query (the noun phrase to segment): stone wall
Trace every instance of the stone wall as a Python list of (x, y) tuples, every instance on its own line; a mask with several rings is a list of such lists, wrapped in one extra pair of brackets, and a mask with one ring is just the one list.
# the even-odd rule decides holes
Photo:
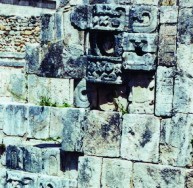
[[(192, 65), (193, 33), (192, 29), (193, 3), (187, 0), (159, 0), (87, 0), (81, 1), (68, 0), (59, 2), (58, 9), (52, 12), (35, 16), (36, 24), (31, 31), (38, 27), (37, 40), (25, 44), (26, 48), (23, 52), (6, 51), (0, 61), (0, 187), (14, 187), (91, 188), (134, 188), (193, 188), (193, 157), (192, 94), (193, 86)], [(32, 38), (36, 37), (33, 32), (29, 34)], [(13, 37), (13, 45), (18, 42)], [(32, 18), (28, 15), (27, 21)], [(14, 28), (18, 24), (13, 24)], [(23, 39), (17, 43), (22, 43)]]

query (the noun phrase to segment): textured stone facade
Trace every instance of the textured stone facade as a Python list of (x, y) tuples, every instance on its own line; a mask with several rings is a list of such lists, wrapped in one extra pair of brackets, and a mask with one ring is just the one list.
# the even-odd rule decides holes
[[(12, 0), (8, 1), (0, 1), (0, 165), (0, 188), (14, 187), (45, 188), (167, 188), (193, 188), (193, 183), (193, 98), (192, 94), (193, 88), (193, 29), (193, 4), (191, 0), (71, 0), (45, 1), (23, 1)], [(16, 11), (5, 14), (4, 6), (14, 6)], [(27, 10), (34, 10), (34, 13), (27, 12), (23, 15), (23, 4)]]

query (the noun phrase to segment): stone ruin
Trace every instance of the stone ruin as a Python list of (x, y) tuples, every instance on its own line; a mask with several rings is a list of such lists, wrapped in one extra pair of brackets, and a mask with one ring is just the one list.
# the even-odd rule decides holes
[(193, 39), (193, 0), (62, 0), (53, 1), (43, 0), (0, 0), (0, 188), (169, 188), (193, 188), (193, 182)]

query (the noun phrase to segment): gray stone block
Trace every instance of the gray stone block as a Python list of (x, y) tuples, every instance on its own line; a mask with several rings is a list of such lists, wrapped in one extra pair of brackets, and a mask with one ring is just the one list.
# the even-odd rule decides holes
[(172, 116), (173, 110), (173, 105), (174, 81), (175, 72), (174, 68), (170, 68), (164, 67), (159, 66), (157, 70), (156, 77), (156, 92), (155, 111), (155, 115), (157, 116), (161, 116), (168, 117)]
[(83, 121), (85, 117), (85, 110), (83, 109), (77, 109), (69, 108), (63, 110), (63, 122), (62, 120), (63, 126), (63, 131), (62, 140), (63, 138), (62, 145), (62, 150), (70, 152), (82, 152), (83, 143), (83, 139), (82, 141), (84, 134), (83, 129)]
[(25, 135), (27, 131), (28, 121), (28, 108), (26, 105), (16, 104), (12, 104), (14, 105), (9, 105), (5, 106), (4, 115), (4, 122), (3, 131), (6, 135), (17, 136), (23, 136)]
[(94, 111), (90, 111), (84, 123), (84, 127), (85, 133), (83, 140), (83, 150), (85, 154), (90, 155), (102, 156), (115, 157), (119, 157), (120, 153), (120, 149), (121, 129), (121, 122), (122, 124), (121, 117), (121, 113), (113, 112), (104, 112), (93, 110)]
[(177, 114), (171, 119), (163, 119), (161, 122), (161, 137), (160, 144), (160, 160), (161, 164), (168, 165), (184, 167), (187, 166), (192, 166), (192, 146), (191, 142), (193, 137), (193, 131), (191, 121), (192, 123), (193, 116), (190, 114)]
[(190, 0), (179, 0), (179, 6), (182, 7), (193, 7), (193, 2)]
[(29, 106), (29, 123), (27, 133), (28, 133), (27, 137), (30, 138), (42, 139), (46, 139), (49, 138), (49, 134), (50, 118), (50, 109), (49, 107), (33, 106)]
[(141, 187), (149, 188), (158, 187), (163, 187), (172, 188), (177, 187), (182, 188), (180, 187), (185, 187), (184, 170), (185, 169), (176, 168), (174, 167), (157, 165), (141, 163), (135, 163), (134, 166), (134, 177), (133, 184), (134, 182), (134, 187), (140, 188)]
[(160, 7), (160, 23), (177, 23), (178, 19), (178, 6), (164, 6)]
[(85, 156), (86, 157), (80, 157), (79, 160), (79, 165), (78, 170), (79, 168), (78, 175), (78, 186), (79, 188), (83, 188), (87, 187), (92, 188), (100, 187), (101, 168), (102, 166), (102, 158)]
[(105, 159), (104, 157), (103, 161), (102, 170), (101, 183), (101, 187), (104, 188), (108, 187), (125, 188), (130, 188), (132, 187), (131, 182), (132, 178), (132, 174), (133, 166), (132, 162), (118, 159)]
[(121, 157), (130, 160), (140, 161), (147, 162), (152, 162), (156, 163), (158, 162), (159, 152), (159, 145), (160, 125), (160, 120), (152, 115), (145, 115), (129, 114), (123, 116), (122, 140), (121, 143)]

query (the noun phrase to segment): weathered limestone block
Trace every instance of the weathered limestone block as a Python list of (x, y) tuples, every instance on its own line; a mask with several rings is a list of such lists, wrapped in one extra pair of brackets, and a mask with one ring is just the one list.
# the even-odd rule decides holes
[(125, 188), (130, 188), (133, 186), (131, 185), (132, 171), (133, 166), (132, 162), (118, 159), (105, 159), (105, 158), (103, 159), (102, 174), (101, 187), (104, 188), (108, 187)]
[(179, 0), (179, 6), (184, 7), (193, 7), (193, 2), (190, 0)]
[(170, 66), (176, 65), (176, 61), (177, 53), (176, 47), (177, 37), (176, 38), (177, 32), (177, 26), (175, 25), (161, 25), (160, 28), (159, 42), (159, 46), (158, 61), (159, 65)]
[(41, 35), (40, 33), (41, 42), (44, 43), (52, 42), (52, 40), (53, 40), (55, 36), (54, 37), (54, 33), (55, 35), (54, 30), (55, 32), (54, 28), (55, 22), (54, 24), (55, 18), (55, 16), (50, 14), (43, 14), (41, 17)]
[(42, 151), (42, 173), (44, 173), (48, 175), (55, 176), (61, 175), (60, 174), (60, 168), (61, 166), (60, 161), (61, 163), (60, 154), (60, 149), (58, 148), (43, 148)]
[[(193, 77), (193, 67), (192, 63), (193, 55), (193, 44), (187, 45), (183, 44), (179, 44), (178, 46), (177, 53), (178, 51), (177, 56), (177, 66), (179, 70), (180, 71), (185, 75), (189, 77)], [(185, 62), (187, 63), (184, 63)]]
[(177, 23), (178, 19), (178, 6), (161, 6), (160, 9), (160, 23)]
[(188, 188), (192, 188), (193, 186), (193, 170), (186, 170), (186, 175), (185, 179), (186, 177), (185, 181), (186, 179), (185, 183), (185, 187)]
[(5, 187), (6, 181), (6, 169), (2, 168), (1, 167), (0, 176), (0, 187), (3, 187), (1, 188)]
[(160, 187), (164, 187), (171, 188), (178, 187), (180, 188), (185, 187), (184, 170), (185, 169), (176, 168), (174, 167), (157, 165), (141, 163), (135, 163), (134, 166), (134, 187), (138, 188), (143, 187), (147, 188)]
[(173, 109), (173, 97), (174, 89), (173, 91), (174, 85), (174, 76), (175, 72), (174, 68), (170, 68), (159, 66), (157, 70), (156, 77), (156, 94), (155, 111), (155, 115), (157, 116), (161, 116), (168, 117), (172, 115)]
[(63, 115), (62, 113), (63, 119), (62, 121), (63, 125), (63, 131), (62, 140), (63, 138), (62, 145), (62, 150), (70, 152), (82, 152), (84, 131), (83, 133), (84, 126), (83, 122), (85, 117), (85, 110), (80, 108), (81, 109), (66, 108), (68, 109), (63, 109)]
[(128, 84), (130, 92), (128, 97), (129, 103), (128, 109), (129, 113), (145, 114), (145, 113), (149, 114), (153, 114), (154, 112), (154, 100), (155, 84), (155, 80), (154, 76), (150, 73), (145, 73), (135, 74), (135, 73), (130, 75), (129, 82)]
[(161, 6), (173, 6), (177, 5), (177, 0), (161, 0), (160, 3)]
[(42, 154), (41, 149), (36, 147), (30, 146), (24, 146), (26, 147), (21, 147), (21, 148), (23, 151), (23, 163), (24, 171), (35, 173), (38, 173), (42, 171)]
[(163, 119), (161, 122), (161, 138), (160, 143), (161, 141), (160, 148), (160, 161), (162, 164), (185, 167), (186, 166), (192, 166), (192, 146), (191, 142), (193, 137), (193, 133), (192, 122), (193, 116), (190, 114), (177, 114), (171, 119)]
[(160, 125), (160, 120), (152, 115), (145, 115), (129, 114), (123, 116), (123, 123), (121, 147), (121, 157), (130, 160), (140, 161), (147, 162), (152, 162), (156, 163), (158, 162), (159, 152), (159, 145)]
[(24, 167), (22, 166), (24, 165), (23, 160), (24, 160), (23, 157), (23, 150), (20, 148), (16, 146), (10, 146), (12, 145), (8, 146), (7, 145), (6, 152), (6, 167), (10, 169), (19, 170), (23, 170)]
[(192, 14), (193, 8), (182, 8), (184, 9), (180, 9), (179, 13), (178, 24), (178, 40), (180, 43), (188, 45), (188, 44), (192, 44), (193, 38), (193, 30), (192, 32), (193, 24), (193, 16)]
[(6, 182), (5, 187), (11, 187), (9, 188), (16, 187), (37, 187), (37, 174), (32, 173), (28, 173), (19, 171), (7, 171), (6, 176)]
[(28, 43), (26, 46), (26, 56), (25, 58), (27, 63), (26, 64), (26, 72), (29, 73), (37, 73), (39, 69), (41, 62), (41, 48), (39, 43), (33, 43), (35, 44)]
[(154, 5), (158, 5), (159, 0), (134, 0), (135, 4), (141, 4)]
[(115, 157), (119, 157), (120, 153), (120, 149), (121, 129), (121, 114), (116, 112), (104, 112), (93, 110), (87, 115), (87, 119), (85, 120), (84, 125), (85, 134), (83, 140), (83, 150), (85, 154), (90, 155), (102, 156)]
[(123, 112), (127, 111), (128, 102), (127, 101), (127, 95), (126, 86), (119, 86), (107, 85), (103, 85), (105, 86), (98, 87), (98, 97), (99, 109), (105, 111), (116, 111)]
[(102, 169), (102, 158), (85, 156), (79, 158), (79, 163), (78, 170), (79, 168), (78, 175), (78, 186), (79, 188), (83, 188), (87, 187), (92, 188), (100, 187), (101, 167)]
[[(174, 94), (173, 104), (174, 112), (183, 113), (193, 113), (193, 102), (192, 97), (193, 83), (192, 78), (187, 76), (183, 76), (177, 75), (175, 79)], [(186, 62), (185, 60), (184, 62)]]
[(150, 6), (144, 5), (141, 6), (135, 5), (136, 6), (132, 6), (132, 7), (129, 14), (130, 14), (130, 22), (132, 30), (132, 32), (143, 33), (149, 33), (153, 32), (157, 29), (158, 23), (158, 8), (154, 6)]
[(17, 136), (23, 136), (26, 134), (28, 123), (28, 107), (25, 105), (15, 104), (11, 104), (6, 106), (5, 105), (4, 113), (4, 117), (3, 115), (4, 120), (3, 131), (6, 135)]
[(33, 106), (29, 106), (29, 123), (27, 133), (28, 133), (27, 137), (29, 138), (44, 139), (48, 138), (49, 136), (50, 117), (50, 109), (49, 107)]

